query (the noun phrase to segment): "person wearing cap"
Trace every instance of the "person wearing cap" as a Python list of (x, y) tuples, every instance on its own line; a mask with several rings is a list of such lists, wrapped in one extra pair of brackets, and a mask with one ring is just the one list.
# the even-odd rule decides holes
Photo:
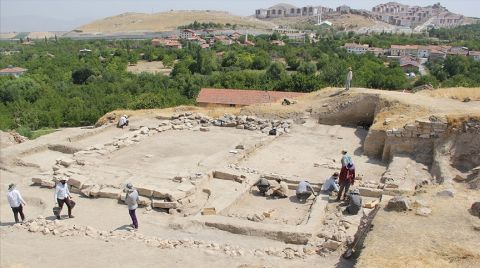
[(338, 172), (334, 172), (332, 176), (327, 179), (324, 184), (323, 184), (321, 189), (323, 193), (330, 195), (332, 195), (333, 192), (337, 192), (339, 191), (339, 187), (337, 183), (337, 181), (339, 174)]
[(353, 185), (355, 181), (355, 167), (353, 163), (348, 163), (342, 176), (342, 172), (340, 175), (340, 187), (339, 192), (337, 197), (337, 201), (340, 201), (341, 196), (342, 198), (342, 192), (343, 194), (343, 199), (345, 199), (351, 185)]
[(120, 117), (118, 124), (119, 129), (120, 128), (123, 128), (124, 126), (128, 126), (129, 120), (128, 121), (128, 116), (124, 114), (124, 115)]
[(351, 83), (353, 76), (352, 67), (349, 67), (348, 70), (346, 80), (346, 86), (345, 90), (349, 90), (351, 85)]
[(19, 223), (18, 215), (19, 213), (22, 221), (22, 222), (26, 219), (23, 212), (23, 208), (26, 204), (20, 193), (16, 188), (16, 185), (12, 183), (12, 184), (9, 185), (8, 190), (7, 196), (9, 204), (13, 212), (15, 221), (17, 223)]
[(56, 214), (57, 219), (60, 219), (60, 214), (64, 204), (66, 204), (66, 205), (68, 209), (68, 217), (70, 218), (74, 218), (73, 214), (72, 216), (72, 211), (73, 207), (71, 201), (71, 197), (68, 185), (65, 178), (63, 178), (58, 182), (57, 182), (54, 195), (55, 203), (58, 204), (59, 210), (57, 216)]
[(349, 194), (349, 204), (346, 209), (347, 214), (356, 215), (361, 208), (362, 206), (362, 199), (359, 193), (359, 190), (357, 189), (353, 189)]
[(304, 180), (305, 181), (300, 181), (297, 187), (296, 191), (296, 195), (297, 199), (301, 202), (304, 202), (313, 194), (315, 197), (316, 195), (311, 185), (308, 181)]
[(287, 183), (279, 178), (276, 179), (277, 185), (273, 187), (272, 188), (273, 192), (272, 192), (271, 196), (275, 198), (284, 198), (288, 197), (288, 187)]
[(138, 192), (133, 186), (131, 183), (127, 183), (125, 191), (126, 191), (125, 202), (127, 204), (129, 212), (132, 222), (132, 226), (136, 231), (138, 228), (138, 221), (136, 215), (136, 210), (138, 207), (139, 196)]

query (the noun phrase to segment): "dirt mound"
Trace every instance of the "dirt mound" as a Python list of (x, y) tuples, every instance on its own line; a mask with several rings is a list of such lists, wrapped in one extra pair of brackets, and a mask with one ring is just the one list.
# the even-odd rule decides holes
[(29, 139), (25, 137), (14, 131), (6, 132), (0, 130), (0, 147), (3, 148), (16, 144), (24, 142)]

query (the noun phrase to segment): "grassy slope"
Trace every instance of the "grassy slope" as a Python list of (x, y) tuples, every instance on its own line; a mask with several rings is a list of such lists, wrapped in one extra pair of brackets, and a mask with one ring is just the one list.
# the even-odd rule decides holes
[(85, 32), (100, 32), (104, 33), (125, 32), (139, 32), (146, 31), (150, 32), (175, 30), (178, 26), (187, 25), (195, 21), (202, 22), (210, 22), (226, 24), (226, 23), (235, 24), (242, 26), (248, 26), (249, 28), (266, 29), (271, 29), (274, 24), (267, 22), (258, 20), (253, 18), (236, 16), (226, 12), (216, 11), (171, 11), (173, 12), (156, 13), (152, 14), (138, 13), (126, 13), (96, 21), (80, 27), (76, 29)]

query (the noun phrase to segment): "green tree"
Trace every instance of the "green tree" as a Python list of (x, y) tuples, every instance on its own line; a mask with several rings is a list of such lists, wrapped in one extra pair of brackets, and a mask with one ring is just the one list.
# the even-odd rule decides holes
[(273, 62), (268, 68), (266, 72), (266, 77), (271, 80), (281, 80), (284, 75), (286, 74), (285, 67), (284, 65), (278, 62)]
[(93, 71), (89, 68), (84, 67), (84, 68), (79, 69), (72, 72), (72, 79), (74, 84), (85, 84), (88, 78), (94, 74)]

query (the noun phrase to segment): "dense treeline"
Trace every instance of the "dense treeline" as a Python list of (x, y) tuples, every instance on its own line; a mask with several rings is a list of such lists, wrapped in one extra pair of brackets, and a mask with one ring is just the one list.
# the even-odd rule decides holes
[(194, 21), (194, 22), (187, 25), (179, 26), (178, 29), (191, 29), (195, 30), (210, 29), (236, 29), (238, 25), (234, 24), (233, 25), (229, 23), (225, 24), (212, 22), (203, 22), (201, 23), (197, 21)]
[[(34, 45), (24, 45), (9, 43), (0, 43), (0, 51), (20, 51), (9, 55), (0, 54), (0, 68), (10, 65), (26, 68), (28, 72), (20, 78), (0, 77), (0, 129), (38, 129), (44, 127), (79, 126), (91, 124), (108, 111), (120, 108), (140, 109), (149, 108), (160, 108), (193, 103), (201, 87), (252, 89), (309, 92), (328, 86), (344, 86), (346, 71), (350, 65), (354, 71), (353, 86), (393, 90), (408, 88), (423, 82), (440, 86), (447, 85), (480, 86), (480, 63), (464, 57), (450, 57), (444, 61), (431, 63), (432, 73), (416, 82), (409, 80), (398, 64), (386, 64), (386, 59), (369, 54), (360, 56), (347, 53), (341, 46), (346, 42), (371, 40), (372, 44), (379, 42), (395, 42), (399, 40), (414, 42), (424, 42), (421, 38), (404, 36), (380, 35), (361, 37), (349, 34), (337, 35), (325, 35), (316, 43), (287, 42), (286, 46), (273, 46), (269, 40), (283, 38), (278, 36), (261, 36), (248, 38), (255, 42), (256, 46), (243, 46), (238, 44), (227, 46), (217, 43), (209, 49), (200, 49), (198, 45), (184, 43), (184, 49), (168, 49), (150, 46), (149, 41), (76, 41), (65, 39), (39, 41)], [(143, 73), (138, 75), (127, 72), (127, 65), (139, 60), (160, 61), (173, 69), (170, 76)]]
[(454, 28), (446, 28), (432, 29), (429, 31), (429, 35), (436, 38), (450, 42), (452, 42), (456, 45), (465, 46), (472, 50), (480, 50), (480, 21), (476, 24), (466, 25)]

